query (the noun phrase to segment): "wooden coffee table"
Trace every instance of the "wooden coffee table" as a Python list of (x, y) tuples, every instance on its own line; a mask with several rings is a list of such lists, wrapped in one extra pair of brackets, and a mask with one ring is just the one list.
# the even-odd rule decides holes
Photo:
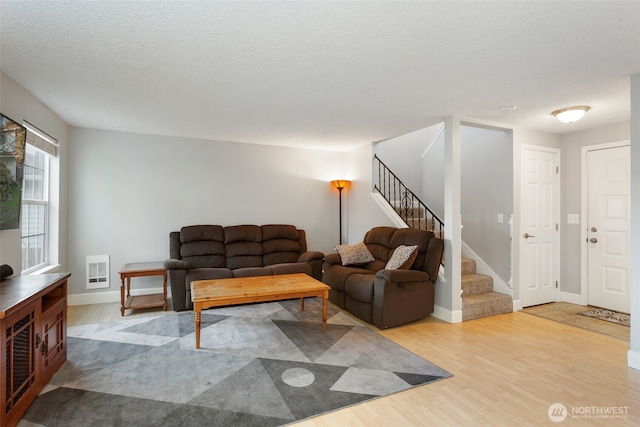
[(221, 306), (292, 299), (301, 298), (301, 311), (304, 311), (304, 297), (319, 297), (323, 299), (323, 329), (327, 330), (327, 303), (330, 287), (305, 274), (294, 274), (220, 279), (191, 281), (191, 297), (194, 308), (194, 313), (196, 340), (195, 348), (200, 348), (200, 333), (201, 311), (208, 308)]

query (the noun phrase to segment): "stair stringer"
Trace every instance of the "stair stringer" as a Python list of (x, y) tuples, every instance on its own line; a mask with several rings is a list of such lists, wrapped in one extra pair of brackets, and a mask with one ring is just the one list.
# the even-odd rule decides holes
[(371, 195), (375, 203), (381, 208), (383, 212), (394, 224), (398, 228), (408, 228), (409, 226), (404, 222), (400, 216), (379, 192), (375, 191), (371, 191)]

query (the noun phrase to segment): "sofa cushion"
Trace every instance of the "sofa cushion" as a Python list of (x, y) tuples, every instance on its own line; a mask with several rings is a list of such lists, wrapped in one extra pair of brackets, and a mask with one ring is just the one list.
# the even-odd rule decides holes
[(280, 224), (270, 224), (261, 226), (262, 236), (262, 240), (264, 241), (276, 239), (280, 239), (299, 240), (299, 235), (298, 231), (296, 227), (292, 225)]
[(301, 248), (298, 230), (292, 225), (262, 225), (262, 234), (263, 263), (265, 266), (283, 263), (297, 263), (301, 252)]
[(348, 296), (355, 300), (369, 304), (373, 303), (374, 293), (374, 288), (373, 286), (375, 278), (375, 274), (371, 273), (365, 274), (353, 274), (348, 277), (345, 284), (345, 291)]
[(194, 268), (222, 268), (226, 267), (224, 236), (223, 227), (214, 225), (199, 225), (193, 226), (183, 227), (180, 232), (180, 256), (182, 260), (189, 263)]
[(262, 242), (262, 237), (261, 228), (256, 225), (240, 225), (236, 226), (230, 226), (224, 227), (224, 240), (226, 244), (237, 242), (247, 241), (256, 242)]
[(384, 269), (410, 269), (418, 254), (417, 245), (410, 246), (400, 245), (394, 251), (391, 257), (387, 263)]
[(246, 268), (240, 268), (232, 270), (233, 277), (237, 278), (238, 277), (248, 277), (265, 276), (269, 276), (273, 275), (272, 269), (267, 267), (250, 267)]
[(198, 241), (207, 240), (224, 242), (224, 231), (222, 226), (216, 225), (196, 225), (192, 226), (186, 226), (181, 228), (180, 233), (180, 242), (183, 244)]
[(340, 255), (341, 259), (342, 265), (358, 265), (365, 264), (369, 262), (374, 261), (375, 259), (364, 243), (362, 242), (352, 245), (338, 245), (336, 249)]
[(391, 240), (397, 229), (392, 227), (374, 227), (366, 233), (363, 241), (373, 256), (378, 260), (383, 262), (383, 266), (388, 261), (393, 251), (391, 244)]
[(313, 273), (311, 264), (307, 262), (302, 262), (298, 263), (290, 263), (274, 264), (269, 266), (273, 271), (274, 275), (288, 274), (303, 273), (313, 277)]
[(226, 266), (234, 270), (240, 268), (259, 267), (263, 267), (262, 250), (262, 240), (261, 227), (254, 225), (241, 225), (239, 226), (228, 226), (224, 228), (226, 253)]
[(323, 273), (322, 281), (326, 284), (330, 285), (332, 289), (343, 292), (345, 289), (345, 284), (349, 276), (356, 274), (373, 274), (373, 272), (363, 268), (348, 266), (345, 267), (338, 264), (329, 266), (325, 264), (325, 269)]
[(190, 288), (191, 281), (204, 280), (223, 279), (232, 277), (232, 273), (229, 269), (225, 268), (200, 268), (196, 269), (188, 270), (185, 281), (188, 288)]
[(395, 248), (401, 245), (411, 246), (414, 245), (418, 245), (418, 255), (413, 264), (415, 269), (423, 269), (427, 249), (430, 239), (434, 236), (432, 232), (424, 230), (407, 228), (399, 229), (393, 234), (391, 241), (391, 247)]

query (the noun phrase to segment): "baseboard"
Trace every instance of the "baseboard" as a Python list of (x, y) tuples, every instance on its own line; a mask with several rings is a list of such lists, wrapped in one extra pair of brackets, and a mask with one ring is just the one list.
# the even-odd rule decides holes
[(628, 353), (628, 366), (633, 369), (640, 370), (640, 352), (635, 351), (633, 350), (629, 350)]
[(439, 319), (449, 323), (458, 323), (462, 322), (462, 311), (460, 310), (452, 311), (437, 305), (434, 306), (434, 311), (431, 315)]
[(513, 300), (513, 312), (520, 311), (523, 309), (522, 301), (520, 300)]
[(560, 301), (565, 302), (566, 302), (578, 305), (585, 305), (582, 300), (582, 296), (578, 294), (576, 294), (565, 292), (560, 292)]
[[(121, 297), (119, 289), (118, 291), (96, 292), (77, 294), (69, 294), (67, 298), (67, 302), (69, 306), (106, 303), (121, 302)], [(163, 293), (162, 288), (149, 288), (145, 289), (137, 289), (131, 291), (131, 295), (138, 295), (159, 294)], [(168, 291), (168, 298), (169, 296), (169, 289)]]

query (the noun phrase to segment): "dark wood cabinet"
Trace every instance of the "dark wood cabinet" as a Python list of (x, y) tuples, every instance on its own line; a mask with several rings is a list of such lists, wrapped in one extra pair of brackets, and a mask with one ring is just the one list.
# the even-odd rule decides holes
[(66, 360), (66, 328), (67, 282), (70, 273), (19, 276), (0, 282), (0, 354), (2, 361), (0, 368), (0, 425), (9, 427), (17, 424), (37, 395)]

